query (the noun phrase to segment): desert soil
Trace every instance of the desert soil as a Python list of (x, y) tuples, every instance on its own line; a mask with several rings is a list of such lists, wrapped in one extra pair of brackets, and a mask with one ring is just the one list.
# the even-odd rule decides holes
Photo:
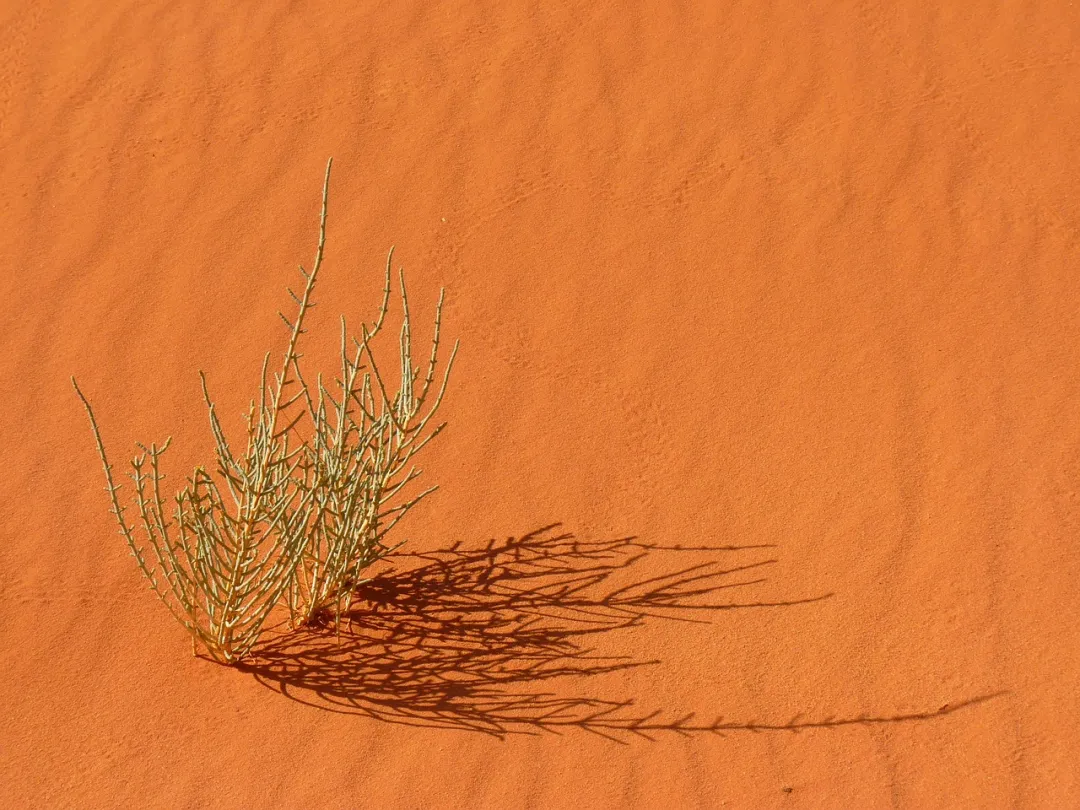
[[(0, 803), (7, 807), (318, 808), (1063, 808), (1080, 806), (1080, 608), (1080, 280), (1076, 167), (1080, 161), (1080, 5), (1042, 0), (966, 4), (833, 2), (507, 3), (8, 3), (0, 13), (0, 366), (4, 452), (0, 486)], [(173, 485), (212, 454), (197, 372), (203, 369), (236, 442), (265, 350), (283, 350), (286, 289), (314, 256), (324, 164), (333, 155), (326, 257), (306, 345), (311, 367), (332, 369), (340, 313), (356, 322), (374, 316), (389, 246), (409, 279), (418, 340), (426, 339), (439, 286), (446, 285), (445, 333), (463, 343), (442, 413), (450, 427), (427, 451), (423, 477), (441, 488), (399, 527), (404, 553), (382, 568), (342, 636), (314, 629), (267, 648), (239, 670), (192, 658), (186, 634), (147, 589), (112, 521), (88, 422), (68, 380), (73, 373), (95, 406), (114, 466), (122, 473), (137, 441), (174, 440), (165, 463)]]

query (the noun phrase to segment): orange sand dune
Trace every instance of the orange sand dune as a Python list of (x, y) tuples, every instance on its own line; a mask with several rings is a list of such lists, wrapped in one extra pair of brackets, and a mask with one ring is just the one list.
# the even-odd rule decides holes
[[(758, 2), (546, 3), (8, 3), (0, 13), (0, 276), (4, 446), (0, 524), (1, 803), (6, 807), (345, 808), (1080, 807), (1079, 768), (1080, 288), (1076, 170), (1080, 157), (1080, 4), (1029, 0), (983, 4)], [(315, 249), (322, 168), (334, 156), (326, 258), (309, 336), (308, 360), (332, 362), (339, 314), (373, 316), (388, 247), (405, 268), (424, 329), (440, 284), (447, 285), (446, 332), (463, 343), (443, 413), (451, 428), (429, 449), (424, 476), (442, 487), (398, 532), (411, 542), (368, 588), (341, 639), (317, 629), (274, 644), (236, 670), (193, 659), (183, 631), (146, 589), (112, 521), (86, 417), (67, 380), (74, 373), (94, 405), (118, 470), (135, 442), (174, 438), (165, 467), (176, 482), (213, 449), (196, 373), (205, 369), (228, 428), (238, 430), (266, 348), (284, 348), (277, 310)]]

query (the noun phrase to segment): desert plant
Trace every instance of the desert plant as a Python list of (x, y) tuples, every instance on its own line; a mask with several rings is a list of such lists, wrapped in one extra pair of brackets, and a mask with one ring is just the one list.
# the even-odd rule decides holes
[[(390, 505), (421, 472), (408, 465), (415, 454), (445, 427), (445, 423), (426, 430), (443, 397), (458, 344), (448, 360), (440, 389), (426, 412), (421, 412), (431, 390), (437, 364), (443, 296), (440, 292), (430, 359), (419, 393), (412, 360), (410, 316), (402, 271), (401, 388), (391, 397), (377, 366), (371, 342), (382, 328), (389, 304), (392, 250), (388, 259), (382, 307), (372, 328), (362, 325), (359, 340), (348, 336), (345, 318), (341, 318), (342, 371), (335, 398), (318, 377), (315, 395), (302, 375), (298, 345), (323, 257), (331, 160), (326, 165), (318, 246), (312, 271), (299, 270), (306, 282), (302, 296), (287, 290), (299, 309), (292, 322), (279, 312), (290, 333), (280, 369), (268, 382), (269, 352), (264, 356), (258, 405), (252, 400), (247, 419), (247, 449), (242, 457), (235, 456), (219, 421), (203, 373), (199, 372), (216, 450), (217, 479), (199, 466), (175, 497), (174, 522), (167, 519), (161, 487), (160, 457), (170, 445), (137, 445), (143, 452), (131, 461), (136, 504), (150, 552), (135, 539), (135, 530), (127, 521), (93, 410), (72, 376), (73, 385), (88, 414), (105, 475), (113, 513), (138, 566), (157, 595), (192, 636), (193, 652), (200, 642), (213, 660), (233, 664), (251, 652), (275, 606), (285, 605), (295, 626), (332, 607), (339, 616), (363, 570), (393, 549), (385, 543), (387, 533), (432, 487), (398, 505)], [(305, 415), (309, 421), (307, 436), (301, 429)], [(219, 478), (232, 503), (227, 505)]]

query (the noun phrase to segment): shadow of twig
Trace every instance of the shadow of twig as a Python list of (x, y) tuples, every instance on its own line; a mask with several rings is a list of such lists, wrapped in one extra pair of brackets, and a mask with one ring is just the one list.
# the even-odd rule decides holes
[[(643, 716), (632, 716), (633, 700), (610, 700), (537, 691), (539, 682), (563, 676), (597, 675), (658, 663), (654, 660), (598, 655), (587, 643), (591, 636), (639, 625), (651, 617), (697, 622), (713, 611), (805, 605), (828, 599), (832, 594), (786, 601), (725, 601), (721, 595), (764, 582), (764, 571), (777, 560), (769, 558), (725, 565), (721, 560), (736, 552), (766, 551), (772, 546), (668, 547), (641, 543), (632, 538), (584, 542), (552, 525), (517, 538), (467, 550), (458, 544), (433, 552), (394, 555), (400, 567), (359, 586), (351, 611), (337, 627), (319, 623), (263, 644), (241, 668), (254, 674), (259, 681), (303, 703), (333, 711), (363, 715), (391, 723), (476, 731), (497, 736), (578, 728), (616, 739), (630, 735), (645, 737), (661, 732), (791, 731), (852, 724), (912, 721), (940, 716), (990, 698), (984, 697), (926, 714), (812, 722), (796, 720), (784, 725), (694, 722), (693, 714), (666, 722), (659, 711)], [(634, 566), (648, 555), (691, 555), (707, 558), (646, 579), (633, 579)]]

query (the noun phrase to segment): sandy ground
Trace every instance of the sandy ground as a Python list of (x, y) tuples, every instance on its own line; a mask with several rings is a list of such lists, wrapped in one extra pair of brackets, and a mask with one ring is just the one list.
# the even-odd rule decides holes
[[(4, 443), (0, 522), (0, 801), (5, 807), (580, 808), (1060, 808), (1080, 806), (1078, 588), (1080, 577), (1080, 281), (1076, 169), (1080, 159), (1080, 4), (1029, 0), (983, 3), (757, 2), (547, 3), (6, 3), (0, 14), (0, 365)], [(205, 369), (229, 429), (238, 430), (265, 350), (285, 346), (276, 311), (315, 250), (323, 166), (334, 156), (326, 259), (309, 337), (312, 363), (332, 362), (339, 314), (372, 317), (390, 244), (407, 273), (422, 333), (440, 285), (447, 286), (446, 332), (463, 343), (443, 413), (451, 426), (428, 453), (424, 476), (442, 487), (398, 532), (410, 543), (367, 594), (372, 606), (339, 641), (312, 631), (239, 671), (192, 658), (185, 634), (147, 590), (113, 525), (86, 417), (68, 382), (73, 373), (95, 405), (115, 465), (124, 465), (136, 442), (174, 437), (165, 468), (177, 482), (212, 450), (196, 372)]]

